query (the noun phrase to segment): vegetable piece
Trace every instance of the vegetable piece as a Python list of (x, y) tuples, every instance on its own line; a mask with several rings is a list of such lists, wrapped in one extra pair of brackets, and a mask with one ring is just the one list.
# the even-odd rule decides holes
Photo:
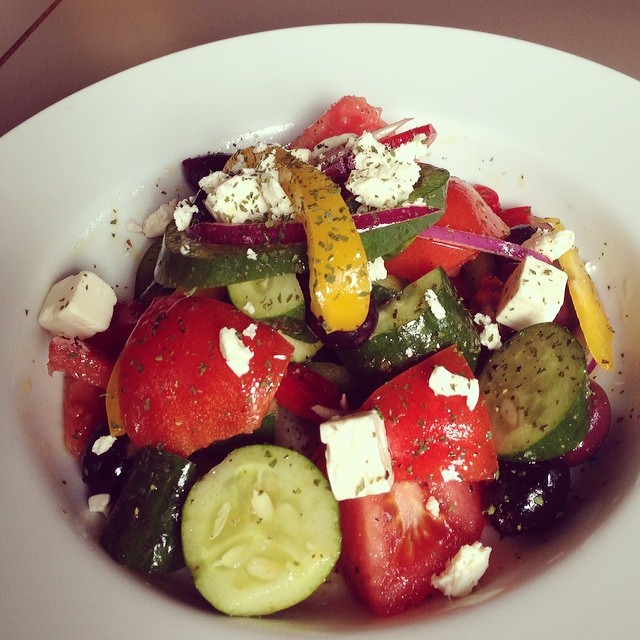
[[(479, 399), (477, 383), (465, 358), (457, 347), (453, 346), (442, 350), (410, 368), (383, 385), (364, 402), (361, 410), (378, 409), (385, 421), (386, 431), (396, 481), (409, 480), (424, 482), (437, 482), (450, 480), (478, 481), (492, 479), (497, 469), (496, 451), (492, 438), (492, 427), (486, 407)], [(435, 384), (434, 373), (445, 374), (444, 389)], [(452, 379), (449, 374), (461, 375), (464, 380)]]
[[(492, 211), (473, 187), (458, 178), (450, 177), (446, 199), (445, 213), (435, 225), (443, 228), (460, 230), (498, 238), (506, 236), (509, 230), (502, 220)], [(434, 239), (418, 237), (399, 254), (387, 262), (387, 272), (412, 282), (440, 265), (450, 275), (456, 275), (460, 267), (476, 255), (477, 251), (448, 245)]]
[(108, 519), (100, 540), (102, 546), (114, 560), (123, 565), (144, 573), (161, 574), (172, 572), (184, 566), (180, 530), (180, 517), (183, 503), (196, 477), (196, 466), (188, 460), (160, 448), (148, 447), (139, 451), (134, 460), (120, 495)]
[(80, 339), (61, 336), (54, 336), (49, 343), (48, 371), (50, 376), (56, 371), (61, 372), (82, 380), (91, 385), (102, 389), (106, 388), (114, 363), (111, 357)]
[(502, 536), (514, 536), (543, 531), (552, 525), (565, 508), (568, 498), (570, 486), (570, 473), (568, 465), (559, 458), (546, 461), (528, 462), (501, 460), (497, 479), (487, 485), (485, 492), (486, 510), (489, 522)]
[(339, 557), (341, 545), (338, 506), (322, 473), (307, 459), (294, 451), (273, 445), (257, 445), (237, 449), (193, 486), (184, 505), (182, 520), (182, 537), (185, 560), (200, 593), (217, 609), (229, 615), (242, 616), (266, 615), (294, 605), (310, 596), (329, 575)]
[[(593, 357), (600, 366), (607, 370), (611, 370), (614, 364), (612, 341), (614, 332), (603, 308), (593, 282), (575, 246), (559, 258), (558, 262), (563, 270), (567, 273), (569, 291), (587, 346)], [(556, 219), (548, 219), (555, 229), (564, 229), (563, 225)]]
[(63, 415), (64, 443), (66, 450), (76, 458), (80, 458), (84, 450), (86, 442), (90, 435), (105, 419), (104, 390), (90, 384), (84, 380), (65, 374), (63, 380)]
[(496, 450), (499, 456), (530, 461), (555, 458), (574, 448), (585, 436), (589, 426), (589, 381), (584, 350), (578, 342), (565, 328), (553, 323), (541, 323), (526, 328), (512, 336), (500, 349), (492, 354), (479, 376), (480, 388), (488, 408), (493, 427)]
[(396, 148), (406, 143), (411, 141), (418, 135), (425, 135), (427, 139), (425, 146), (429, 147), (435, 140), (437, 134), (435, 129), (432, 124), (428, 124), (412, 128), (406, 131), (400, 133), (396, 133), (380, 138), (380, 142), (390, 148)]
[(447, 562), (461, 546), (478, 540), (484, 527), (481, 499), (476, 486), (461, 482), (451, 482), (426, 484), (396, 481), (389, 493), (342, 501), (340, 507), (343, 541), (341, 568), (347, 582), (367, 606), (376, 614), (386, 616), (399, 613), (420, 603), (435, 590), (430, 579), (443, 570)]
[(378, 309), (378, 322), (370, 339), (357, 348), (339, 351), (340, 359), (353, 374), (363, 379), (373, 379), (377, 385), (412, 365), (428, 355), (451, 344), (456, 344), (474, 368), (481, 348), (477, 331), (469, 314), (462, 304), (450, 280), (442, 269), (436, 269), (404, 288), (400, 293)]
[(384, 127), (386, 123), (380, 116), (382, 109), (370, 105), (363, 97), (349, 96), (344, 96), (329, 107), (319, 118), (305, 129), (302, 134), (290, 143), (289, 148), (302, 148), (313, 149), (317, 144), (326, 139), (347, 133), (359, 135), (366, 131), (370, 131)]
[(306, 366), (298, 364), (291, 364), (287, 369), (275, 396), (277, 403), (285, 408), (296, 416), (319, 423), (326, 419), (313, 410), (313, 406), (320, 406), (327, 409), (334, 410), (336, 414), (340, 412), (341, 393), (338, 387), (323, 376)]
[(610, 401), (604, 389), (594, 380), (590, 380), (590, 387), (589, 410), (590, 420), (589, 429), (584, 439), (573, 449), (562, 456), (563, 460), (571, 467), (582, 464), (594, 458), (606, 439), (610, 431), (612, 418)]
[(133, 443), (139, 446), (160, 444), (170, 451), (185, 456), (216, 441), (242, 433), (250, 433), (257, 429), (268, 409), (294, 349), (274, 329), (262, 324), (256, 324), (228, 303), (205, 297), (168, 297), (155, 299), (140, 319), (121, 355), (121, 367), (117, 392), (124, 425)]
[[(326, 332), (356, 330), (364, 321), (368, 312), (371, 287), (367, 266), (367, 255), (350, 213), (342, 196), (340, 188), (315, 167), (300, 161), (280, 147), (269, 147), (257, 152), (254, 147), (240, 151), (249, 167), (255, 166), (267, 155), (274, 153), (281, 186), (293, 204), (298, 219), (303, 223), (307, 245), (311, 311), (323, 326)], [(235, 155), (229, 161), (230, 166), (237, 160)]]
[(128, 453), (130, 444), (128, 437), (114, 438), (110, 435), (108, 425), (104, 423), (91, 433), (86, 443), (81, 463), (81, 473), (83, 481), (87, 486), (92, 494), (107, 493), (114, 499), (118, 496), (123, 485), (130, 462)]
[(252, 318), (259, 320), (299, 340), (311, 343), (317, 341), (317, 337), (313, 334), (306, 324), (305, 319), (306, 311), (304, 294), (296, 276), (292, 274), (283, 274), (269, 278), (238, 283), (228, 285), (227, 289), (230, 300), (236, 308)]
[(479, 184), (474, 184), (473, 187), (479, 194), (495, 214), (500, 215), (501, 208), (499, 196), (497, 192), (493, 189), (485, 185)]

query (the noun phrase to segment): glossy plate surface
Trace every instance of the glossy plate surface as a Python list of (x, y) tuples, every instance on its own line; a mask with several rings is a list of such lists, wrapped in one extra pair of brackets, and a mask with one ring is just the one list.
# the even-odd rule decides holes
[[(640, 82), (587, 61), (535, 45), (474, 32), (406, 25), (343, 25), (270, 32), (210, 44), (156, 60), (106, 80), (56, 104), (0, 139), (0, 184), (4, 227), (0, 257), (3, 273), (0, 349), (4, 380), (1, 391), (0, 465), (3, 480), (0, 495), (0, 636), (13, 639), (52, 638), (105, 640), (109, 638), (231, 638), (321, 636), (383, 638), (480, 636), (506, 640), (561, 636), (561, 628), (574, 638), (634, 637), (639, 622), (640, 560), (636, 545), (640, 522), (640, 433), (638, 419), (640, 364), (639, 300), (640, 226), (637, 174), (640, 164)], [(60, 379), (46, 376), (46, 335), (37, 327), (37, 313), (51, 283), (83, 268), (94, 269), (126, 296), (144, 243), (126, 230), (128, 219), (141, 219), (181, 189), (178, 161), (250, 134), (286, 141), (344, 93), (365, 96), (391, 121), (412, 115), (416, 124), (432, 122), (439, 133), (431, 159), (468, 181), (485, 183), (499, 190), (504, 204), (531, 204), (538, 215), (557, 215), (577, 233), (581, 254), (592, 263), (594, 276), (616, 330), (616, 366), (611, 374), (597, 376), (612, 396), (615, 431), (599, 460), (577, 475), (576, 491), (563, 525), (543, 539), (495, 545), (491, 569), (474, 595), (457, 603), (438, 598), (396, 619), (374, 619), (334, 584), (295, 609), (264, 620), (227, 619), (204, 607), (187, 585), (169, 593), (115, 566), (95, 545), (77, 468), (62, 450), (60, 434)]]

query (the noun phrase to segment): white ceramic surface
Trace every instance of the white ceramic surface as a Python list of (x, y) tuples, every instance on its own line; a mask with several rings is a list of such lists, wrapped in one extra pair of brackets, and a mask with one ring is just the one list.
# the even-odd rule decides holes
[[(635, 547), (640, 523), (638, 392), (635, 382), (640, 374), (639, 283), (640, 227), (636, 184), (640, 158), (640, 82), (590, 62), (535, 45), (474, 32), (410, 25), (335, 25), (256, 34), (187, 50), (109, 78), (47, 109), (0, 139), (0, 184), (4, 227), (0, 256), (3, 273), (0, 348), (5, 383), (0, 391), (0, 463), (2, 482), (0, 494), (0, 636), (17, 640), (39, 638), (137, 638), (141, 639), (291, 637), (466, 637), (470, 635), (504, 640), (569, 636), (588, 640), (603, 637), (633, 638), (639, 625), (640, 557)], [(614, 372), (597, 377), (610, 393), (614, 409), (614, 432), (598, 461), (576, 474), (576, 489), (566, 521), (551, 535), (530, 542), (496, 543), (492, 567), (474, 596), (454, 603), (438, 598), (396, 619), (375, 619), (335, 584), (293, 610), (261, 621), (220, 617), (192, 597), (188, 585), (171, 594), (120, 569), (101, 553), (91, 538), (92, 525), (76, 465), (62, 450), (60, 430), (60, 379), (46, 376), (46, 335), (36, 326), (38, 309), (52, 281), (81, 268), (95, 269), (126, 297), (137, 258), (145, 245), (125, 230), (128, 219), (141, 219), (180, 187), (179, 159), (217, 148), (251, 131), (283, 140), (297, 132), (337, 98), (346, 93), (366, 96), (390, 121), (413, 115), (416, 124), (433, 122), (439, 133), (431, 159), (463, 178), (495, 187), (506, 204), (531, 204), (539, 215), (556, 215), (576, 231), (582, 255), (593, 263), (595, 278), (616, 329)]]

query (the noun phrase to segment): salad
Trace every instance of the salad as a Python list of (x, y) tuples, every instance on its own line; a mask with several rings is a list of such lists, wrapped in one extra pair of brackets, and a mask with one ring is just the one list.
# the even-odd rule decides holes
[(504, 209), (496, 192), (486, 185), (473, 185), (428, 162), (437, 135), (433, 125), (390, 124), (365, 99), (345, 95), (288, 145), (260, 142), (229, 154), (214, 153), (182, 161), (191, 195), (167, 203), (130, 229), (150, 237), (149, 249), (138, 266), (134, 300), (118, 300), (112, 288), (96, 274), (86, 270), (52, 285), (38, 320), (51, 334), (48, 371), (63, 373), (64, 444), (77, 460), (89, 494), (89, 509), (106, 514), (99, 544), (119, 563), (150, 576), (188, 570), (198, 591), (215, 609), (232, 616), (268, 615), (295, 605), (313, 594), (336, 569), (373, 614), (396, 615), (430, 597), (465, 597), (482, 581), (492, 550), (483, 544), (483, 530), (491, 526), (503, 537), (550, 532), (567, 504), (572, 468), (590, 462), (610, 430), (611, 412), (606, 392), (590, 377), (595, 367), (612, 368), (612, 330), (571, 232), (558, 219), (537, 217), (528, 205)]

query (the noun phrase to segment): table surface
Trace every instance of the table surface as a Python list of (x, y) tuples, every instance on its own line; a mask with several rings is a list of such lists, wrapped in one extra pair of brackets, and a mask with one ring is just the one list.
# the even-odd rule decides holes
[[(293, 26), (342, 22), (399, 22), (448, 26), (504, 35), (556, 48), (597, 62), (640, 80), (640, 0), (485, 0), (481, 2), (466, 0), (364, 0), (360, 2), (337, 0), (239, 0), (215, 3), (208, 0), (103, 0), (99, 2), (83, 0), (4, 0), (0, 25), (0, 56), (28, 33), (21, 43), (0, 67), (0, 136), (41, 110), (76, 91), (113, 74), (154, 58), (196, 45), (242, 34)], [(38, 23), (48, 8), (52, 10)]]

